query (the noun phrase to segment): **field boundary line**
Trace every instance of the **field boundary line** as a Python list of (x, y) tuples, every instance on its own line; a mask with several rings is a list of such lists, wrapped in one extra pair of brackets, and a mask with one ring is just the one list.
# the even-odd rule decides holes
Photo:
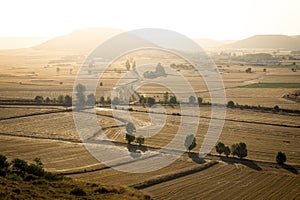
[(153, 186), (154, 185), (169, 181), (182, 177), (196, 173), (202, 171), (211, 167), (219, 163), (218, 161), (211, 161), (207, 163), (200, 166), (194, 167), (190, 169), (172, 173), (172, 174), (163, 175), (159, 175), (151, 179), (145, 181), (141, 183), (136, 184), (129, 186), (137, 189), (142, 189)]

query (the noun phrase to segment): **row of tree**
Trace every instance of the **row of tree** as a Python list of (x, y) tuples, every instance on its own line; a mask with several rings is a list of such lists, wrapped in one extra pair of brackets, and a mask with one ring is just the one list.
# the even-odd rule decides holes
[(231, 153), (233, 156), (237, 156), (241, 159), (247, 156), (247, 147), (245, 143), (243, 142), (237, 143), (232, 145), (231, 148), (229, 146), (225, 146), (225, 144), (221, 142), (219, 142), (215, 147), (216, 151), (221, 155), (223, 153), (228, 157)]
[(44, 98), (43, 96), (36, 96), (34, 99), (35, 102), (39, 104), (44, 103), (57, 103), (71, 105), (72, 103), (72, 97), (69, 95), (59, 95), (58, 98), (54, 98), (52, 99), (48, 97)]

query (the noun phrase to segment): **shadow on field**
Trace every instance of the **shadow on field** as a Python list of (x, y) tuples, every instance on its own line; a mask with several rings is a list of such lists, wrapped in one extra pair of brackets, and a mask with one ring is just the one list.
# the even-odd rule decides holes
[(205, 163), (205, 160), (203, 158), (199, 158), (199, 154), (198, 153), (188, 152), (188, 157), (192, 159), (192, 161), (196, 163), (201, 164)]
[(290, 172), (295, 174), (299, 174), (298, 170), (292, 166), (290, 165), (284, 164), (279, 166), (283, 167), (282, 168)]
[(220, 159), (225, 162), (229, 164), (236, 164), (236, 163), (245, 165), (246, 166), (255, 170), (260, 171), (263, 169), (257, 165), (257, 164), (250, 160), (242, 159), (235, 158), (229, 157), (222, 157), (221, 155)]
[(127, 146), (128, 151), (132, 154), (129, 155), (133, 158), (138, 158), (140, 157), (142, 152), (144, 152), (148, 151), (148, 148), (146, 146), (142, 146), (129, 144)]

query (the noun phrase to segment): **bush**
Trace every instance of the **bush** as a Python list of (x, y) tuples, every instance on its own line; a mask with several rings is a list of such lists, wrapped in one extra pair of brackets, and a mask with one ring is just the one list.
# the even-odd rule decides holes
[(9, 165), (9, 163), (5, 160), (7, 160), (6, 156), (5, 156), (1, 154), (0, 155), (0, 172), (2, 170), (6, 170)]
[(18, 158), (14, 159), (12, 161), (13, 170), (19, 175), (23, 177), (24, 177), (25, 174), (28, 167), (28, 166), (27, 162)]
[(77, 196), (85, 196), (86, 194), (86, 193), (83, 189), (79, 188), (75, 188), (71, 190), (70, 194)]
[(25, 176), (24, 181), (32, 181), (38, 179), (38, 177), (32, 174), (29, 174)]
[(279, 165), (283, 165), (286, 161), (287, 159), (285, 153), (281, 152), (278, 152), (276, 156), (276, 161)]

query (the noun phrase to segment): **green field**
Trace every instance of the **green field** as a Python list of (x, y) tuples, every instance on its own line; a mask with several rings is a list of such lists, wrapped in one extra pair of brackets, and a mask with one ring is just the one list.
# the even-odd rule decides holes
[(246, 85), (242, 86), (239, 86), (239, 88), (300, 88), (300, 83), (255, 83), (253, 84)]

